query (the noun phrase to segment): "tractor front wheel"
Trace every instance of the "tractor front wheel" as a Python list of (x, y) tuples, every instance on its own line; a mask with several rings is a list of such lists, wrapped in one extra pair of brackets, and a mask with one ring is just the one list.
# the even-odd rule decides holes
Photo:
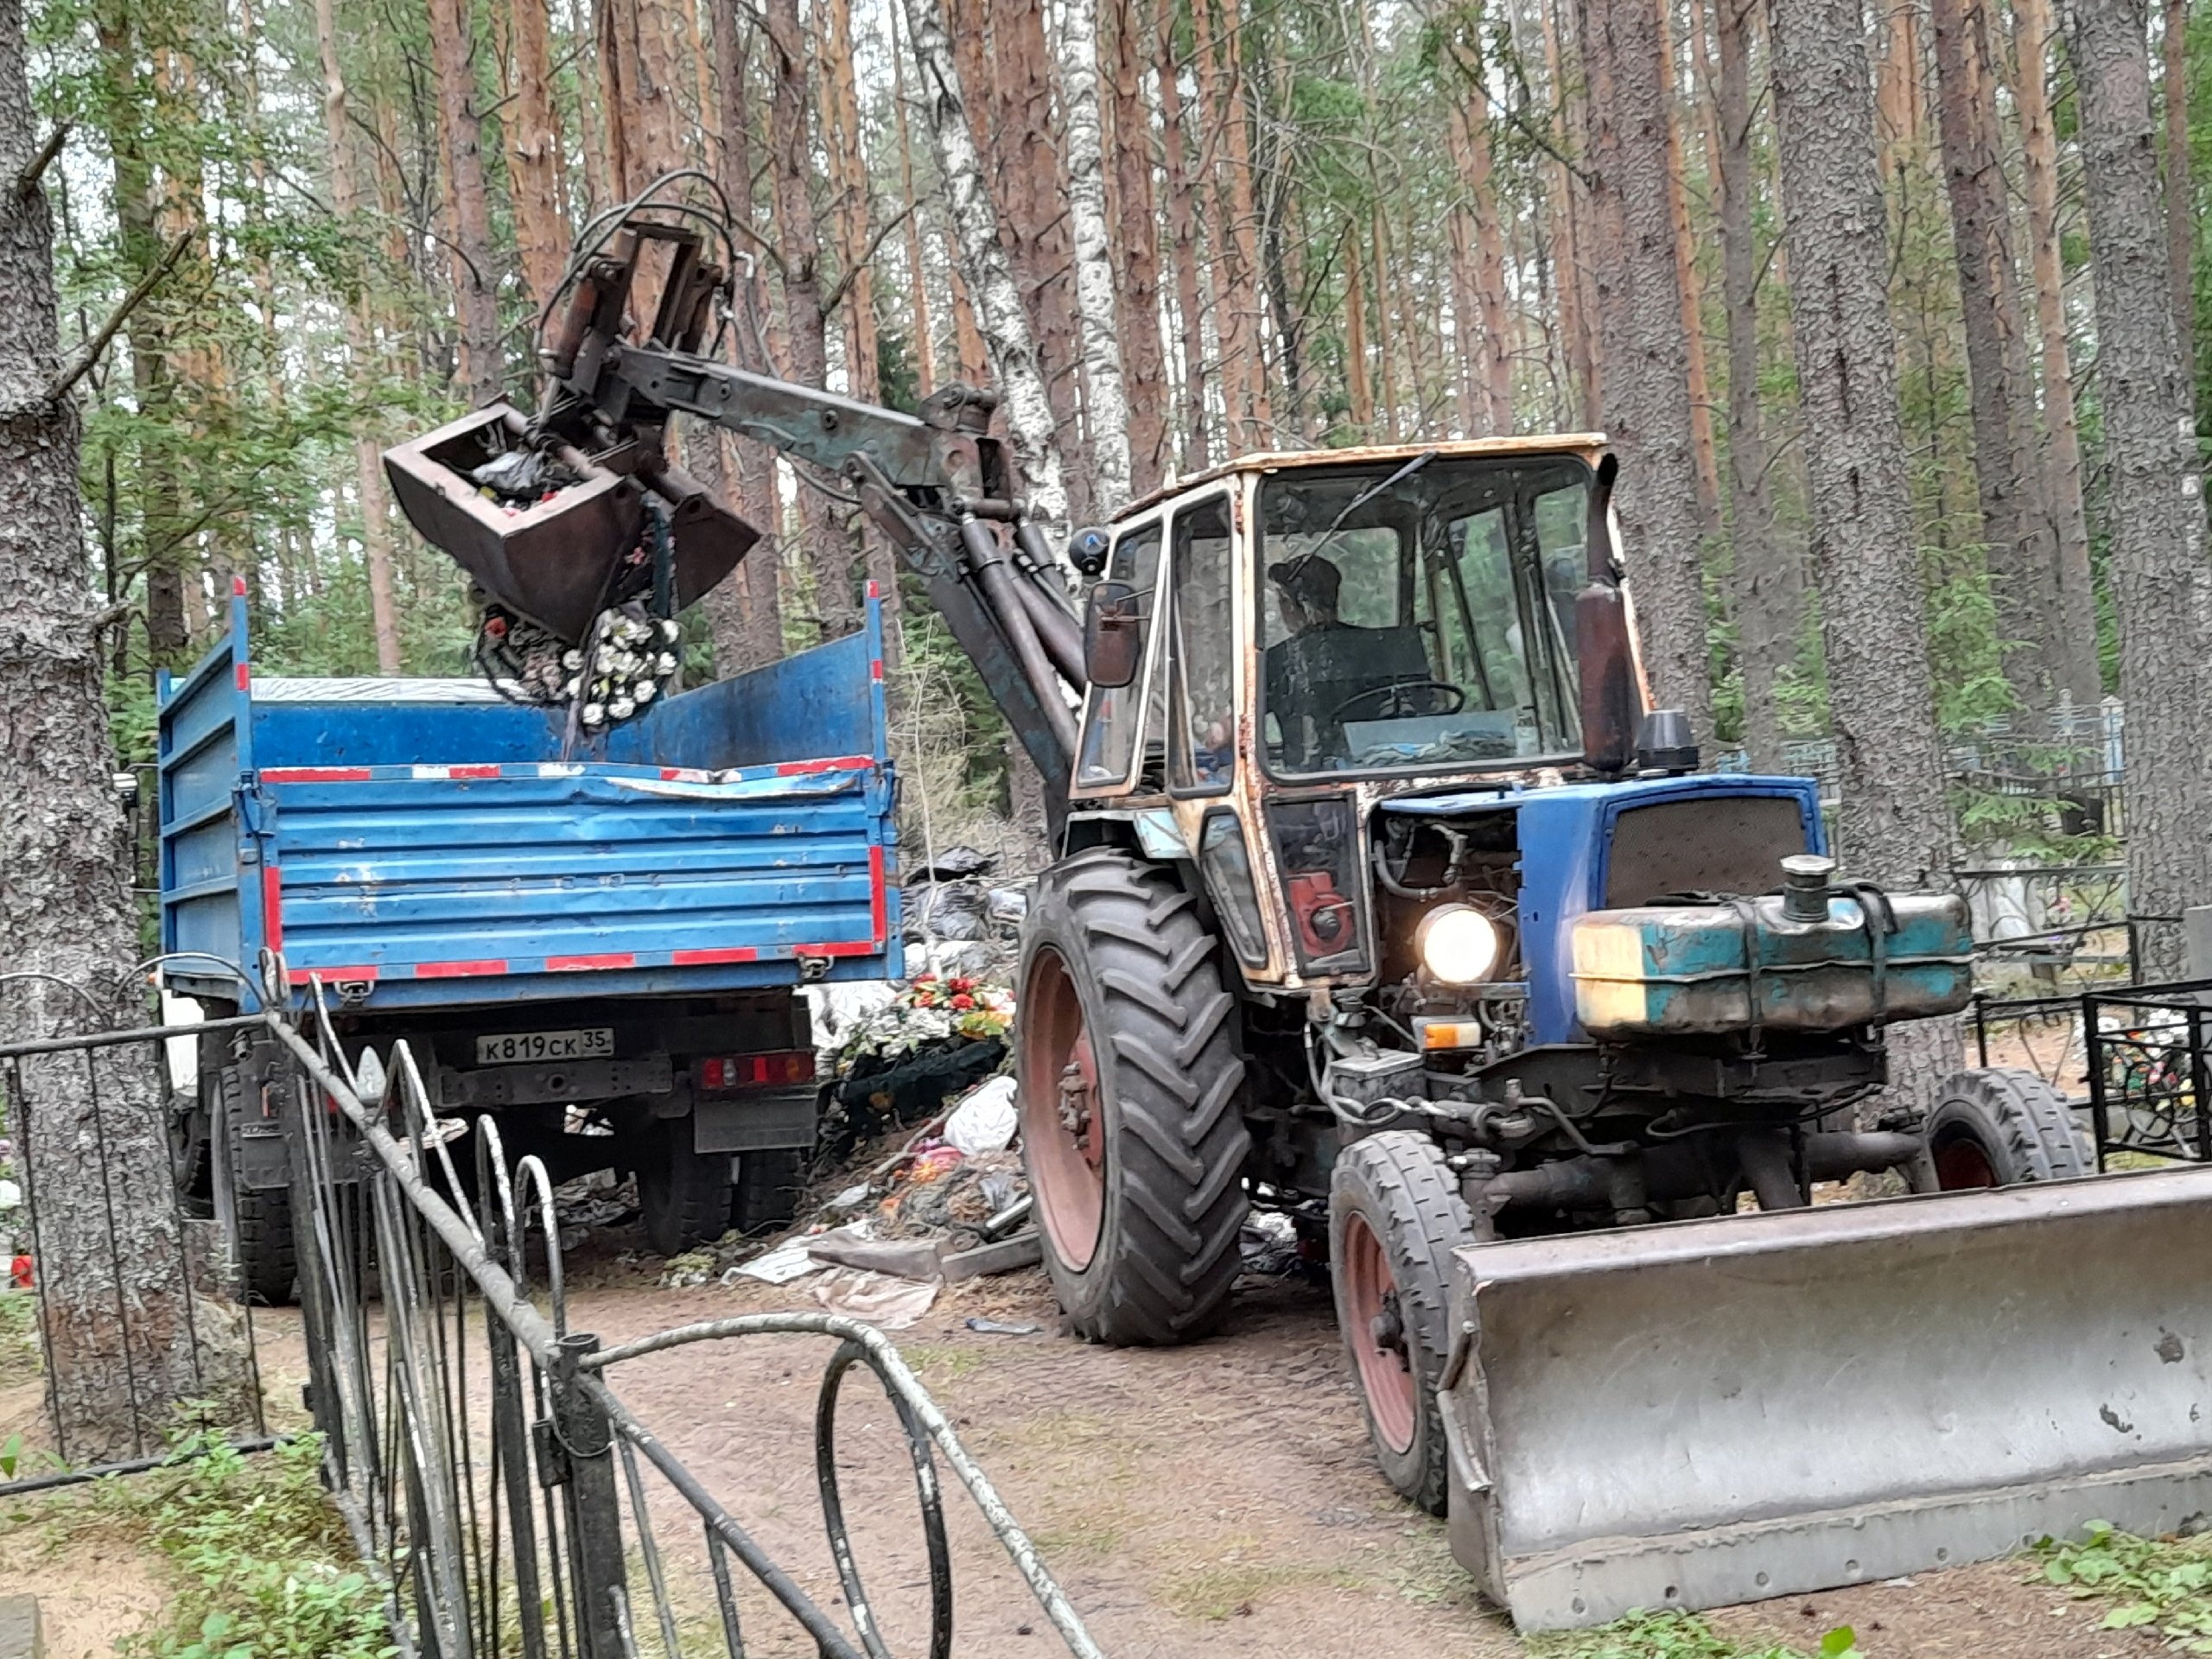
[(1242, 1176), (1249, 1141), (1240, 1109), (1244, 1072), (1233, 999), (1221, 984), (1214, 939), (1198, 918), (1195, 900), (1165, 871), (1112, 850), (1075, 857), (1045, 873), (1025, 931), (1016, 1040), (1024, 1161), (1039, 1217), (1046, 1268), (1077, 1335), (1116, 1344), (1172, 1344), (1205, 1335), (1221, 1322), (1239, 1266), (1239, 1231), (1248, 1207)]
[(1389, 1130), (1364, 1136), (1338, 1154), (1331, 1179), (1330, 1239), (1337, 1319), (1361, 1396), (1376, 1458), (1388, 1481), (1401, 1496), (1430, 1513), (1441, 1516), (1446, 1507), (1448, 1459), (1438, 1386), (1452, 1346), (1446, 1299), (1450, 1251), (1472, 1239), (1471, 1220), (1456, 1178), (1434, 1142), (1412, 1131)]
[(1948, 1191), (2071, 1178), (2095, 1173), (2095, 1150), (2075, 1122), (2068, 1103), (2049, 1082), (2028, 1071), (1994, 1068), (1961, 1072), (1948, 1080), (1922, 1128), (1938, 1191)]

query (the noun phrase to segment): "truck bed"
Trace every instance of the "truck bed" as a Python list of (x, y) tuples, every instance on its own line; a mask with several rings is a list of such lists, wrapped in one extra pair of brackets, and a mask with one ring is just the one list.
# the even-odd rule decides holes
[(330, 1001), (396, 1009), (537, 998), (705, 992), (811, 980), (894, 976), (899, 972), (893, 795), (882, 707), (880, 608), (871, 601), (865, 632), (673, 697), (565, 758), (563, 713), (510, 705), (471, 681), (270, 680), (251, 672), (244, 596), (233, 598), (231, 634), (189, 673), (160, 687), (162, 936), (173, 989), (242, 1001), (229, 965), (261, 982), (264, 953), (275, 953), (295, 1003), (319, 980)]

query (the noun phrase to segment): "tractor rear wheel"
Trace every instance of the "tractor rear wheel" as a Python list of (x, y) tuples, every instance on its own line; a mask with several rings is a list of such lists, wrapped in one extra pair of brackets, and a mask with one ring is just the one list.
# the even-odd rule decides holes
[(1016, 1040), (1024, 1163), (1035, 1202), (1047, 1272), (1077, 1335), (1116, 1344), (1173, 1344), (1207, 1334), (1224, 1317), (1240, 1262), (1239, 1232), (1249, 1206), (1242, 1177), (1250, 1141), (1240, 1111), (1244, 1071), (1234, 1001), (1221, 982), (1213, 935), (1199, 922), (1195, 900), (1165, 871), (1112, 849), (1082, 854), (1045, 873), (1025, 931)]
[(1446, 1511), (1448, 1458), (1438, 1385), (1452, 1346), (1446, 1295), (1451, 1249), (1472, 1239), (1471, 1220), (1457, 1179), (1433, 1141), (1412, 1131), (1389, 1130), (1364, 1136), (1338, 1154), (1332, 1177), (1329, 1228), (1337, 1321), (1361, 1395), (1373, 1447), (1386, 1478), (1402, 1497), (1435, 1516)]
[(1922, 1128), (1939, 1191), (1997, 1186), (2084, 1176), (2096, 1173), (2095, 1151), (2074, 1121), (2068, 1103), (2049, 1082), (2028, 1071), (1993, 1068), (1961, 1072), (1948, 1080)]

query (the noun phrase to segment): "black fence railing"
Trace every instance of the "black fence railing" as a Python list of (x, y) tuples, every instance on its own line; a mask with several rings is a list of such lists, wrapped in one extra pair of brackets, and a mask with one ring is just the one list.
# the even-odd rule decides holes
[[(162, 1045), (247, 1031), (281, 1051), (262, 1100), (282, 1122), (297, 1263), (298, 1310), (252, 1310), (236, 1267), (235, 1217), (200, 1217), (162, 1170), (175, 1226), (169, 1272), (194, 1280), (194, 1313), (245, 1338), (247, 1372), (232, 1421), (243, 1450), (271, 1443), (257, 1351), (281, 1330), (287, 1375), (305, 1371), (305, 1415), (323, 1437), (325, 1481), (361, 1556), (379, 1580), (399, 1659), (680, 1659), (683, 1653), (804, 1650), (830, 1659), (892, 1659), (887, 1628), (927, 1631), (910, 1649), (941, 1659), (952, 1650), (955, 1567), (1011, 1573), (1071, 1654), (1090, 1659), (1100, 1651), (1010, 1510), (893, 1343), (869, 1325), (831, 1313), (766, 1313), (700, 1322), (603, 1348), (594, 1333), (574, 1328), (555, 1192), (539, 1160), (506, 1157), (495, 1117), (439, 1119), (404, 1044), (378, 1059), (346, 1054), (319, 1014), (302, 1024), (259, 1016), (0, 1047), (4, 1130), (28, 1198), (29, 1275), (50, 1381), (51, 1452), (0, 1488), (0, 1497), (100, 1471), (69, 1466), (87, 1447), (70, 1440), (57, 1297), (86, 1294), (72, 1241), (53, 1236), (55, 1216), (97, 1210), (92, 1193), (60, 1206), (39, 1181), (63, 1161), (52, 1136), (83, 1122), (88, 1100), (111, 1112), (123, 1072), (137, 1077), (131, 1109), (173, 1114), (162, 1098)], [(827, 1345), (813, 1421), (814, 1475), (829, 1567), (794, 1567), (771, 1550), (616, 1389), (616, 1370), (674, 1351), (773, 1336), (815, 1338)], [(924, 1564), (886, 1587), (866, 1581), (848, 1491), (855, 1372), (871, 1377), (893, 1421), (893, 1455), (911, 1471), (918, 1539), (892, 1556)], [(167, 1388), (137, 1390), (156, 1403), (117, 1471), (151, 1465), (162, 1449), (163, 1419), (220, 1380), (176, 1361)], [(947, 1487), (966, 1493), (983, 1523), (957, 1557), (947, 1519)], [(113, 1268), (117, 1328), (135, 1331), (126, 1262)], [(117, 1203), (143, 1173), (96, 1158), (112, 1173)], [(887, 1533), (880, 1513), (867, 1516), (870, 1539)], [(868, 1471), (868, 1503), (880, 1501), (882, 1480)]]

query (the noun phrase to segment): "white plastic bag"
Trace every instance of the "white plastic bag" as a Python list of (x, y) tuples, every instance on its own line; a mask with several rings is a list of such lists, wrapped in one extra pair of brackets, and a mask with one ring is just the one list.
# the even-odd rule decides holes
[(968, 1157), (1003, 1151), (1013, 1142), (1019, 1122), (1014, 1079), (1010, 1076), (998, 1076), (986, 1080), (969, 1093), (949, 1115), (943, 1133), (943, 1140)]

